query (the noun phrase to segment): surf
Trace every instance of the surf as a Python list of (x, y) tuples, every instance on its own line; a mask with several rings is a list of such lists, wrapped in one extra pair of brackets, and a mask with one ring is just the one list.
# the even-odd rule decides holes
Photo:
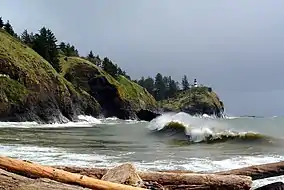
[(233, 129), (221, 120), (219, 119), (208, 117), (198, 117), (192, 116), (182, 112), (178, 113), (169, 113), (158, 117), (149, 123), (148, 128), (155, 135), (173, 140), (180, 141), (186, 141), (191, 144), (194, 143), (210, 143), (227, 142), (231, 141), (238, 142), (269, 141), (271, 137), (252, 131), (240, 131)]

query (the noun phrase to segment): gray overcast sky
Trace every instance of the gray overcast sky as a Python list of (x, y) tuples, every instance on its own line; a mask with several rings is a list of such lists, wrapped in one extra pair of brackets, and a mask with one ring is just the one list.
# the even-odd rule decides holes
[(284, 88), (283, 84), (284, 58), (283, 49), (284, 19), (284, 0), (240, 0), (236, 1), (218, 0), (178, 0), (142, 0), (58, 0), (0, 0), (0, 15), (5, 20), (9, 19), (16, 32), (20, 33), (25, 29), (35, 32), (42, 26), (46, 26), (54, 32), (58, 40), (69, 42), (75, 45), (82, 55), (86, 55), (90, 49), (102, 57), (107, 56), (123, 68), (134, 78), (138, 78), (142, 76), (153, 76), (158, 72), (172, 76), (176, 79), (180, 79), (183, 74), (187, 75), (190, 80), (197, 78), (199, 82), (213, 87), (225, 104), (227, 114), (240, 115), (246, 114), (271, 116), (276, 115), (284, 115)]

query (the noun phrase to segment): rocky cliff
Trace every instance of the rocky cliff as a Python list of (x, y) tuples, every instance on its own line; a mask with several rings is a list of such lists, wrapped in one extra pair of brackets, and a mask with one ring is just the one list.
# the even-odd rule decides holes
[(78, 115), (91, 115), (96, 117), (101, 114), (107, 117), (111, 116), (115, 116), (122, 119), (137, 118), (138, 116), (142, 119), (147, 117), (139, 113), (147, 110), (155, 110), (157, 106), (155, 99), (143, 88), (135, 83), (121, 76), (119, 76), (115, 79), (95, 65), (84, 59), (76, 57), (61, 57), (62, 73), (57, 73), (49, 63), (29, 47), (0, 29), (0, 121), (31, 121), (54, 122), (63, 122), (69, 120), (76, 120)]
[(74, 86), (55, 71), (51, 65), (34, 51), (30, 48), (19, 41), (2, 30), (0, 30), (0, 115), (0, 120), (9, 121), (31, 121), (54, 122), (62, 122), (67, 119), (74, 120), (78, 114), (84, 114), (98, 116), (100, 112), (100, 105), (95, 99), (83, 90), (75, 90)]
[(111, 76), (99, 67), (92, 63), (84, 59), (77, 57), (61, 57), (62, 69), (62, 75), (76, 87), (80, 87), (94, 97), (99, 103), (103, 109), (103, 112), (106, 117), (110, 117), (114, 116), (120, 118), (120, 119), (137, 118), (145, 120), (151, 120), (146, 118), (148, 116), (140, 114), (146, 110), (153, 112), (157, 111), (157, 104), (155, 100), (152, 95), (148, 93), (148, 91), (137, 84), (129, 80), (123, 76), (118, 76), (115, 78)]
[(200, 115), (204, 114), (217, 116), (218, 117), (222, 117), (224, 110), (224, 106), (222, 101), (221, 101), (216, 93), (212, 91), (212, 89), (208, 87), (192, 87), (191, 89), (184, 91), (182, 91), (179, 93), (173, 98), (159, 102), (160, 106), (163, 110), (164, 111), (171, 111), (178, 112), (180, 111), (185, 112), (192, 115)]

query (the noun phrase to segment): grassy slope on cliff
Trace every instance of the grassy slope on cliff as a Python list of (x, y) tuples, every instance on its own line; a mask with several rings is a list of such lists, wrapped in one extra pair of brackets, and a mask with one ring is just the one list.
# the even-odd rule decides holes
[[(74, 89), (73, 85), (56, 72), (52, 66), (44, 59), (33, 50), (5, 32), (4, 30), (0, 29), (0, 74), (8, 75), (8, 77), (1, 77), (0, 94), (0, 109), (3, 113), (13, 106), (19, 106), (28, 104), (32, 104), (36, 105), (38, 102), (50, 99), (55, 99), (63, 108), (61, 109), (68, 109), (75, 97), (76, 101), (86, 99), (94, 101), (87, 93), (82, 92), (78, 92)], [(95, 102), (91, 104), (98, 106)], [(4, 101), (6, 105), (1, 105)], [(8, 109), (4, 109), (5, 106)]]
[(63, 57), (61, 57), (60, 61), (62, 65), (62, 75), (66, 77), (67, 74), (72, 75), (73, 82), (72, 83), (76, 86), (74, 83), (80, 84), (86, 92), (89, 90), (88, 81), (90, 75), (94, 75), (97, 77), (102, 76), (106, 78), (110, 84), (114, 85), (117, 89), (119, 93), (121, 99), (125, 101), (129, 101), (133, 109), (137, 109), (146, 108), (150, 106), (155, 107), (157, 106), (156, 100), (153, 97), (148, 91), (139, 85), (129, 80), (123, 76), (118, 76), (117, 80), (100, 68), (89, 61), (82, 58), (76, 57), (68, 57), (67, 60)]
[(176, 97), (166, 100), (164, 100), (160, 102), (159, 103), (161, 107), (167, 109), (165, 110), (180, 111), (186, 107), (196, 107), (199, 105), (201, 105), (205, 107), (210, 109), (214, 109), (222, 111), (224, 109), (223, 104), (219, 99), (219, 98), (216, 93), (211, 90), (211, 88), (205, 87), (196, 87), (190, 89), (186, 91), (183, 91), (177, 94)]

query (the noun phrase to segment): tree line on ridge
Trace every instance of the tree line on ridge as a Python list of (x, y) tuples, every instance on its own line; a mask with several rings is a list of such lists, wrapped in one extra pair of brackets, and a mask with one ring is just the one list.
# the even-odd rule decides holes
[[(115, 78), (121, 75), (131, 80), (130, 76), (116, 64), (111, 61), (108, 57), (100, 58), (99, 55), (94, 55), (92, 49), (87, 56), (83, 57), (79, 55), (78, 51), (75, 46), (69, 43), (63, 42), (58, 43), (54, 33), (49, 29), (45, 27), (41, 28), (38, 33), (29, 33), (27, 29), (23, 31), (20, 35), (17, 35), (9, 21), (4, 22), (0, 16), (0, 28), (4, 29), (8, 33), (16, 38), (34, 50), (51, 64), (57, 72), (61, 72), (61, 66), (59, 60), (60, 56), (71, 57), (69, 56), (77, 57), (81, 57), (88, 60), (94, 64), (100, 67), (105, 71)], [(179, 91), (183, 90), (187, 90), (191, 87), (185, 74), (182, 78), (181, 87), (178, 81), (173, 80), (171, 76), (164, 76), (158, 72), (154, 78), (150, 77), (142, 77), (138, 80), (132, 80), (146, 89), (149, 93), (153, 95), (156, 100), (162, 100), (170, 98), (175, 96)]]

